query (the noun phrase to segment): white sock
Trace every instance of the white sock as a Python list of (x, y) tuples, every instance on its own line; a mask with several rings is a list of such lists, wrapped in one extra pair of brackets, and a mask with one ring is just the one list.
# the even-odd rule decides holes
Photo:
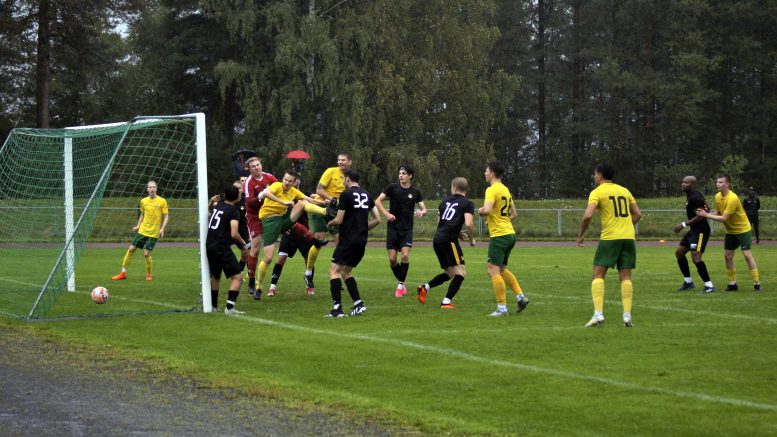
[(443, 299), (442, 304), (445, 305), (446, 305), (451, 303), (451, 300), (446, 297), (446, 298)]
[(693, 283), (693, 281), (692, 277), (685, 277), (684, 279), (686, 283), (691, 284), (689, 283)]

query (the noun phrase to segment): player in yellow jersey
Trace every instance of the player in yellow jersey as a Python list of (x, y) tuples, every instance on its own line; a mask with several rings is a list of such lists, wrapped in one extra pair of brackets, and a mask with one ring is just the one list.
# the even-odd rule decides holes
[(164, 237), (165, 226), (167, 226), (169, 217), (168, 212), (168, 205), (165, 199), (157, 195), (157, 183), (152, 180), (147, 183), (147, 188), (148, 196), (143, 198), (140, 203), (140, 214), (137, 225), (132, 228), (137, 233), (132, 243), (129, 247), (123, 259), (121, 271), (118, 275), (112, 277), (112, 280), (123, 280), (127, 278), (126, 272), (131, 263), (132, 256), (137, 248), (143, 248), (146, 265), (146, 280), (152, 280), (152, 267), (153, 263), (151, 253), (158, 239)]
[(730, 190), (730, 177), (726, 174), (717, 176), (716, 183), (718, 191), (715, 197), (715, 203), (717, 211), (713, 214), (701, 209), (696, 210), (697, 215), (723, 223), (726, 230), (724, 246), (724, 254), (728, 279), (728, 285), (725, 291), (734, 291), (738, 290), (735, 265), (733, 259), (736, 250), (739, 246), (748, 265), (755, 291), (761, 291), (760, 280), (757, 265), (751, 251), (752, 238), (751, 231), (751, 226), (740, 200), (736, 193)]
[(632, 269), (636, 268), (636, 250), (634, 225), (641, 219), (641, 213), (635, 199), (627, 189), (612, 182), (614, 170), (610, 165), (598, 164), (594, 172), (594, 180), (597, 187), (590, 193), (587, 206), (582, 219), (577, 239), (578, 246), (582, 246), (585, 233), (597, 209), (599, 209), (602, 229), (600, 238), (594, 258), (591, 291), (594, 307), (594, 315), (585, 327), (597, 327), (604, 323), (603, 305), (605, 284), (604, 279), (609, 267), (617, 267), (620, 279), (624, 326), (633, 327), (631, 314), (633, 293), (632, 276)]
[[(316, 189), (316, 194), (324, 201), (328, 200), (336, 210), (336, 202), (340, 195), (345, 190), (344, 179), (344, 172), (352, 167), (352, 158), (350, 153), (343, 152), (338, 155), (337, 166), (328, 168), (322, 175)], [(318, 240), (325, 240), (327, 231), (334, 235), (336, 243), (340, 228), (334, 227), (330, 230), (327, 225), (327, 218), (315, 215), (310, 215), (310, 229)], [(313, 246), (308, 254), (306, 271), (304, 276), (306, 283), (308, 293), (312, 293), (314, 289), (313, 275), (315, 263), (318, 257), (319, 249)]]
[(497, 309), (489, 316), (508, 316), (506, 301), (506, 287), (509, 286), (517, 300), (517, 313), (523, 311), (530, 302), (524, 294), (516, 277), (507, 267), (510, 254), (516, 242), (516, 237), (512, 222), (517, 215), (509, 189), (501, 181), (506, 169), (500, 162), (492, 161), (487, 166), (484, 174), (486, 181), (490, 184), (485, 193), (484, 205), (478, 211), (479, 216), (486, 216), (490, 239), (488, 248), (487, 271), (493, 287), (497, 302)]
[(307, 212), (321, 216), (326, 215), (326, 210), (321, 206), (326, 206), (327, 202), (313, 199), (305, 195), (295, 187), (299, 174), (292, 170), (286, 170), (282, 182), (275, 182), (262, 191), (263, 203), (258, 215), (263, 227), (262, 241), (264, 248), (264, 257), (258, 266), (259, 276), (253, 297), (258, 301), (261, 297), (263, 284), (267, 269), (272, 262), (278, 237), (286, 231), (291, 230), (298, 235), (302, 236), (316, 248), (326, 245), (326, 241), (316, 239), (308, 229), (297, 221), (301, 215)]

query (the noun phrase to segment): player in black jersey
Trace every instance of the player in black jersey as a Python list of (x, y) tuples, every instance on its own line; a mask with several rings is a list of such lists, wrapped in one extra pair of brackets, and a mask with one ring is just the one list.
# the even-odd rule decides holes
[(221, 272), (231, 280), (227, 299), (226, 314), (239, 314), (243, 313), (234, 308), (242, 281), (241, 270), (237, 259), (231, 248), (232, 243), (237, 244), (243, 254), (247, 251), (246, 243), (239, 233), (239, 212), (235, 205), (240, 197), (240, 190), (235, 185), (225, 188), (223, 199), (213, 207), (208, 224), (208, 231), (206, 241), (206, 253), (210, 269), (211, 283), (211, 299), (213, 311), (218, 311), (218, 297)]
[(678, 233), (686, 227), (690, 228), (678, 245), (675, 253), (680, 270), (684, 278), (683, 284), (677, 290), (684, 291), (695, 288), (686, 255), (690, 250), (692, 260), (700, 276), (704, 282), (704, 293), (711, 293), (715, 291), (714, 285), (710, 278), (706, 265), (702, 259), (710, 234), (711, 229), (707, 219), (696, 215), (696, 209), (710, 210), (702, 193), (696, 189), (697, 181), (694, 176), (685, 176), (681, 182), (682, 190), (687, 194), (686, 210), (687, 220), (674, 226), (674, 232)]
[[(377, 198), (376, 205), (380, 212), (387, 218), (387, 238), (386, 245), (391, 269), (398, 282), (395, 292), (395, 297), (400, 298), (406, 294), (405, 283), (409, 267), (409, 255), (413, 240), (413, 227), (414, 217), (420, 217), (426, 214), (427, 210), (423, 200), (423, 196), (420, 190), (412, 184), (414, 171), (411, 165), (404, 164), (399, 166), (399, 182), (389, 184)], [(389, 201), (389, 211), (385, 209), (382, 203), (386, 197)], [(401, 264), (397, 259), (397, 252), (401, 252)], [(417, 203), (420, 209), (414, 209)]]
[(425, 304), (427, 294), (430, 289), (451, 280), (445, 297), (440, 304), (441, 308), (453, 308), (452, 300), (460, 289), (466, 275), (463, 253), (459, 242), (462, 226), (466, 226), (469, 241), (471, 246), (475, 246), (473, 222), (474, 210), (474, 204), (465, 197), (468, 190), (468, 181), (462, 177), (452, 179), (451, 186), (451, 195), (440, 201), (438, 226), (433, 242), (433, 247), (438, 259), (440, 266), (444, 271), (436, 276), (428, 282), (417, 287), (417, 295), (420, 303)]
[[(240, 217), (239, 228), (239, 233), (241, 237), (247, 243), (247, 247), (250, 252), (251, 244), (250, 234), (248, 229), (245, 206), (245, 200), (241, 195), (239, 200), (235, 205), (239, 212)], [(242, 175), (234, 184), (239, 189), (241, 193), (243, 193), (247, 177)], [(241, 259), (239, 260), (239, 264), (241, 272), (244, 270), (247, 263), (247, 253), (245, 254), (241, 254)]]
[(366, 307), (361, 299), (356, 281), (350, 272), (359, 264), (365, 253), (369, 230), (380, 224), (381, 220), (378, 210), (370, 194), (359, 186), (360, 173), (350, 169), (345, 171), (344, 178), (344, 184), (346, 188), (340, 195), (337, 216), (329, 222), (328, 226), (339, 225), (339, 240), (332, 257), (332, 263), (329, 271), (330, 287), (333, 303), (333, 309), (325, 316), (330, 317), (341, 317), (345, 315), (341, 306), (342, 284), (343, 280), (354, 303), (350, 316), (357, 316), (366, 312)]

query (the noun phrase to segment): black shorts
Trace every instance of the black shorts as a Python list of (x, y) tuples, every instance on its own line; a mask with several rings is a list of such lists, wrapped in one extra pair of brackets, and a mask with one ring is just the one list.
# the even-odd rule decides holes
[(366, 243), (356, 243), (340, 242), (335, 249), (332, 258), (332, 262), (339, 265), (344, 265), (352, 267), (356, 267), (362, 259), (365, 253)]
[(398, 230), (392, 227), (387, 227), (387, 235), (386, 248), (395, 250), (399, 251), (404, 247), (412, 247), (413, 243), (413, 233), (412, 229), (408, 230)]
[(209, 265), (211, 277), (218, 279), (223, 271), (224, 275), (228, 278), (240, 273), (241, 271), (238, 261), (230, 246), (215, 246), (206, 248), (206, 253)]
[(297, 251), (299, 250), (302, 255), (306, 258), (311, 247), (312, 247), (312, 242), (306, 241), (304, 237), (294, 234), (284, 233), (281, 239), (279, 247), (279, 255), (284, 254), (289, 258), (293, 258)]
[(462, 250), (458, 240), (451, 241), (449, 240), (433, 240), (433, 247), (441, 268), (445, 269), (459, 265), (463, 265), (465, 264)]
[(687, 248), (691, 251), (699, 252), (700, 253), (704, 253), (710, 234), (691, 229), (684, 235), (679, 245)]

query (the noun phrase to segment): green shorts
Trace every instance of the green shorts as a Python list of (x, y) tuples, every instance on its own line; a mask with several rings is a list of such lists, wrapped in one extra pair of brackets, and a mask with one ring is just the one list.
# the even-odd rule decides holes
[(279, 236), (283, 233), (291, 229), (294, 224), (290, 217), (291, 210), (290, 209), (283, 215), (271, 216), (262, 219), (262, 229), (263, 227), (262, 241), (264, 246), (275, 244)]
[(620, 239), (618, 240), (600, 240), (598, 244), (593, 263), (595, 266), (599, 266), (611, 268), (617, 266), (617, 270), (628, 269), (632, 269), (636, 268), (636, 247), (635, 240), (631, 239)]
[(740, 247), (743, 250), (751, 250), (752, 240), (752, 231), (748, 231), (740, 234), (725, 234), (724, 247), (725, 250), (735, 250)]
[(487, 262), (493, 265), (502, 266), (507, 266), (510, 254), (516, 242), (516, 234), (509, 234), (496, 237), (492, 237), (489, 241)]
[(321, 232), (328, 232), (336, 236), (339, 232), (339, 226), (334, 226), (330, 229), (327, 225), (328, 221), (327, 221), (326, 217), (320, 215), (314, 214), (309, 214), (310, 231), (314, 233)]
[(150, 251), (154, 249), (158, 238), (151, 237), (140, 234), (136, 234), (136, 236), (131, 244), (137, 248), (144, 249)]

